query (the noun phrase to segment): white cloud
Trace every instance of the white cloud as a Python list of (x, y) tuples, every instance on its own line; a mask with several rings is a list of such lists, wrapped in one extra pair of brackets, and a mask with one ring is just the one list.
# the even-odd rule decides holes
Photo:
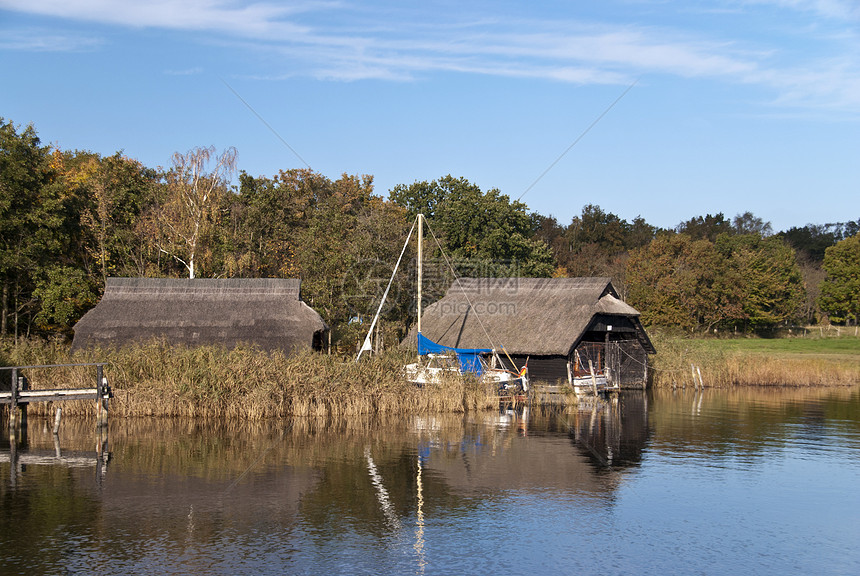
[(756, 5), (768, 5), (780, 8), (813, 13), (829, 18), (844, 20), (855, 20), (860, 18), (860, 6), (856, 0), (740, 0), (741, 4)]
[(102, 44), (101, 39), (85, 36), (59, 34), (36, 28), (30, 28), (21, 30), (3, 30), (0, 34), (0, 50), (43, 52), (64, 52), (93, 50)]
[[(439, 71), (523, 78), (537, 78), (581, 84), (626, 84), (635, 78), (655, 74), (759, 85), (775, 91), (774, 102), (783, 105), (860, 108), (858, 61), (842, 54), (856, 54), (856, 36), (846, 34), (841, 20), (834, 26), (816, 26), (802, 39), (816, 47), (815, 58), (805, 45), (795, 47), (796, 38), (744, 35), (729, 27), (699, 29), (676, 22), (675, 27), (633, 24), (620, 19), (586, 22), (569, 19), (523, 21), (514, 17), (455, 14), (443, 10), (433, 21), (426, 5), (418, 18), (418, 8), (401, 7), (396, 11), (368, 4), (354, 5), (336, 1), (310, 0), (289, 4), (231, 0), (147, 0), (118, 2), (107, 0), (0, 0), (0, 8), (64, 19), (138, 28), (143, 27), (213, 33), (221, 41), (234, 41), (240, 50), (275, 53), (291, 75), (301, 73), (320, 78), (350, 81), (365, 79), (408, 81), (420, 75)], [(744, 18), (729, 11), (754, 5), (845, 19), (859, 16), (858, 2), (845, 0), (726, 0), (708, 8), (726, 9), (725, 18)], [(39, 50), (77, 49), (95, 41), (47, 34), (30, 40), (20, 33), (3, 37), (0, 47)], [(271, 71), (270, 78), (285, 75), (283, 69)]]
[(304, 28), (287, 22), (286, 17), (327, 4), (298, 3), (291, 6), (267, 3), (243, 3), (220, 0), (145, 0), (133, 1), (93, 0), (0, 0), (0, 8), (44, 16), (132, 27), (153, 27), (171, 29), (220, 31), (239, 35), (271, 37), (276, 34), (293, 33), (301, 34), (306, 32)]

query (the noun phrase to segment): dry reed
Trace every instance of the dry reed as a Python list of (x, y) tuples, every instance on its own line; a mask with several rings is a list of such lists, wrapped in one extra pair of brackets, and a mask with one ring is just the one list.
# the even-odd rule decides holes
[(658, 388), (757, 386), (815, 387), (838, 386), (850, 386), (860, 383), (860, 354), (855, 355), (789, 354), (757, 352), (720, 346), (720, 341), (695, 340), (678, 337), (659, 336), (654, 340), (659, 353), (652, 360), (652, 386)]
[[(337, 418), (370, 414), (442, 412), (459, 412), (488, 409), (499, 405), (494, 391), (473, 379), (456, 378), (442, 384), (417, 389), (402, 377), (402, 367), (409, 359), (403, 351), (394, 350), (356, 362), (351, 358), (302, 351), (289, 356), (241, 347), (230, 350), (218, 346), (176, 347), (158, 339), (141, 344), (122, 348), (89, 349), (72, 356), (58, 343), (32, 341), (14, 346), (1, 346), (0, 359), (8, 365), (20, 365), (101, 362), (107, 364), (104, 371), (115, 394), (110, 406), (112, 416), (200, 417), (227, 420), (257, 420), (295, 416)], [(44, 370), (44, 374), (29, 369), (28, 376), (34, 389), (51, 388), (94, 387), (96, 369), (75, 367)], [(63, 413), (67, 415), (93, 413), (92, 401), (63, 402)], [(48, 415), (53, 410), (49, 402), (30, 406), (31, 415)]]

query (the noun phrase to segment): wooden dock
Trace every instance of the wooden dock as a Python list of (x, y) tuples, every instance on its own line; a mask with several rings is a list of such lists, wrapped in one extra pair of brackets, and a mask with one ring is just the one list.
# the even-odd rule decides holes
[[(103, 426), (107, 424), (108, 402), (113, 395), (104, 373), (104, 363), (78, 363), (76, 364), (64, 364), (0, 367), (0, 387), (4, 379), (11, 384), (9, 390), (0, 390), (0, 405), (10, 405), (9, 426), (14, 427), (19, 423), (26, 425), (26, 406), (34, 402), (56, 402), (68, 400), (96, 400), (97, 426)], [(94, 386), (89, 388), (66, 388), (32, 389), (25, 372), (34, 370), (68, 368), (74, 367), (95, 367)]]

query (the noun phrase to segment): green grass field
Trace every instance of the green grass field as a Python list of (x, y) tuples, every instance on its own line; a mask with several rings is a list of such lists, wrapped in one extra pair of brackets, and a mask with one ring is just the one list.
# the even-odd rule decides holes
[(705, 382), (715, 386), (751, 385), (819, 386), (860, 384), (860, 338), (851, 335), (820, 337), (816, 334), (804, 337), (762, 338), (691, 338), (656, 334), (653, 340), (658, 351), (652, 362), (655, 369), (654, 379), (656, 386), (672, 386), (692, 384), (691, 367), (705, 374)]
[(700, 345), (704, 349), (710, 349), (728, 352), (775, 355), (807, 355), (845, 357), (855, 357), (860, 363), (860, 339), (852, 336), (835, 338), (805, 338), (801, 337), (768, 339), (755, 338), (715, 339), (699, 340), (696, 345)]

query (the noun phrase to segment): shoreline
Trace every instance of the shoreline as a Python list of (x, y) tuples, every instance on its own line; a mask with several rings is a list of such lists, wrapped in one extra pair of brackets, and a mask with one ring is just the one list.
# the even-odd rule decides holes
[[(173, 347), (158, 341), (120, 349), (93, 349), (70, 355), (65, 344), (34, 339), (15, 346), (0, 342), (0, 359), (3, 365), (34, 365), (85, 362), (106, 362), (105, 373), (115, 396), (110, 402), (110, 418), (151, 417), (186, 417), (246, 421), (293, 417), (345, 417), (392, 414), (455, 413), (500, 409), (498, 392), (469, 379), (456, 379), (442, 386), (416, 388), (400, 377), (402, 367), (410, 358), (407, 352), (395, 349), (357, 362), (350, 358), (302, 351), (288, 357), (278, 353), (269, 354), (253, 348)], [(659, 353), (651, 359), (651, 388), (724, 388), (753, 386), (810, 388), (860, 385), (860, 339), (853, 339), (844, 350), (825, 355), (811, 347), (793, 344), (788, 353), (776, 353), (747, 345), (739, 346), (729, 341), (660, 336), (654, 341)], [(91, 375), (71, 367), (49, 374), (30, 372), (33, 388), (72, 387), (87, 383)], [(93, 414), (92, 401), (63, 401), (63, 417)], [(53, 403), (36, 403), (28, 409), (33, 416), (50, 416)], [(571, 391), (553, 398), (563, 406), (576, 405), (577, 399)], [(550, 403), (538, 394), (531, 399), (532, 406)]]

